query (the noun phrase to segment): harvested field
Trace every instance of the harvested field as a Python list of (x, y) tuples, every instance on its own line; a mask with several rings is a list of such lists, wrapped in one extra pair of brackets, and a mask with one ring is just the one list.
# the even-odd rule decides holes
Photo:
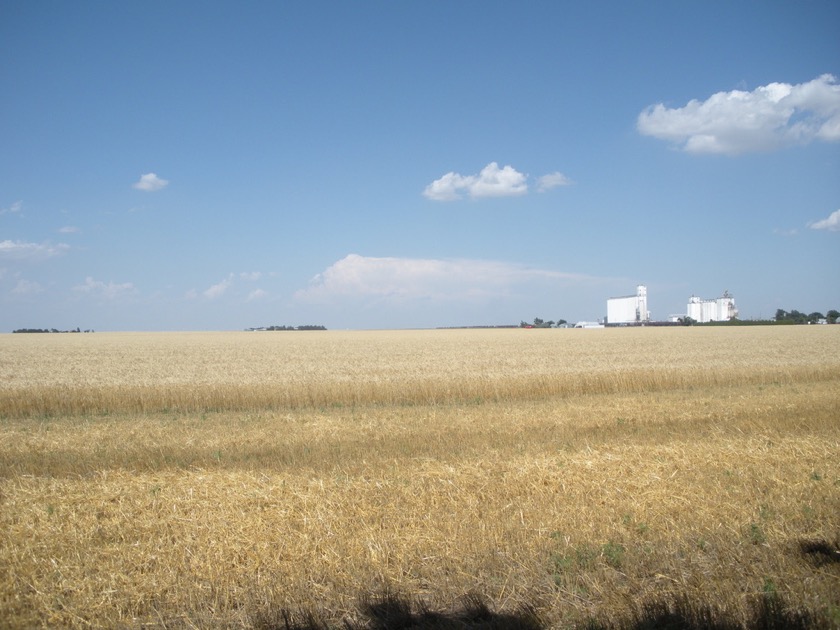
[(0, 616), (8, 626), (123, 627), (257, 627), (308, 610), (325, 624), (362, 623), (360, 603), (380, 593), (397, 593), (433, 609), (447, 609), (471, 593), (499, 615), (533, 611), (543, 627), (619, 626), (654, 597), (704, 607), (745, 625), (756, 603), (771, 598), (829, 628), (840, 624), (840, 397), (840, 326), (570, 330), (512, 330), (46, 335), (0, 335)]

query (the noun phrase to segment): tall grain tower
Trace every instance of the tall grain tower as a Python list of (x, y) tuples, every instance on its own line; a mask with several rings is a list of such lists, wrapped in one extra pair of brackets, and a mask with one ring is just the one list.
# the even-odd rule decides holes
[(650, 321), (650, 315), (647, 304), (647, 290), (645, 285), (638, 285), (636, 291), (636, 295), (612, 298), (608, 299), (607, 308), (607, 325), (640, 325)]

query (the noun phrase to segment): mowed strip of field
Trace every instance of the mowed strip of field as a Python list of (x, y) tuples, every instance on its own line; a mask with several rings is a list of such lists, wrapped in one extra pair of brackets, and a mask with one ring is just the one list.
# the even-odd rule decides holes
[[(807, 550), (840, 544), (840, 355), (835, 328), (770, 330), (442, 331), (322, 335), (331, 350), (325, 356), (312, 333), (235, 335), (123, 336), (136, 360), (145, 342), (151, 357), (182, 357), (140, 369), (149, 388), (190, 383), (181, 371), (202, 358), (200, 347), (215, 348), (204, 372), (210, 383), (237, 385), (220, 367), (227, 346), (234, 375), (248, 357), (265, 385), (278, 375), (293, 376), (276, 348), (299, 344), (312, 353), (310, 373), (331, 374), (319, 361), (331, 354), (338, 375), (356, 371), (359, 383), (398, 382), (409, 388), (412, 356), (420, 367), (413, 377), (426, 388), (458, 378), (484, 379), (505, 391), (504, 364), (544, 382), (577, 379), (578, 388), (465, 397), (460, 389), (439, 391), (434, 403), (362, 403), (340, 398), (325, 404), (252, 406), (233, 411), (160, 411), (7, 416), (0, 424), (0, 614), (10, 626), (252, 626), (282, 610), (314, 609), (328, 619), (353, 618), (364, 595), (390, 589), (444, 606), (466, 593), (480, 593), (500, 612), (533, 605), (548, 627), (578, 623), (592, 615), (615, 620), (649, 595), (669, 593), (709, 602), (743, 619), (753, 598), (777, 592), (790, 606), (840, 616), (840, 568), (831, 558)], [(66, 373), (99, 363), (118, 348), (65, 335), (32, 342), (54, 352), (28, 387), (74, 387)], [(6, 378), (12, 363), (36, 373), (28, 343), (1, 339), (3, 392), (27, 390), (18, 377)], [(634, 374), (660, 374), (627, 388), (583, 390), (587, 378), (616, 371), (629, 383)], [(92, 367), (85, 388), (132, 384), (119, 360), (110, 371)], [(703, 376), (718, 369), (728, 371), (728, 380)], [(362, 359), (364, 347), (373, 347), (379, 359)], [(300, 349), (291, 362), (300, 369), (306, 362)], [(275, 349), (260, 354), (257, 337)], [(92, 347), (63, 356), (59, 349)]]

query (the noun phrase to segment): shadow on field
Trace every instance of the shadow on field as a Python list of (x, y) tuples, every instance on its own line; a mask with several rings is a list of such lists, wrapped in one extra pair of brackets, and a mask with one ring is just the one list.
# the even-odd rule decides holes
[(742, 623), (728, 616), (715, 607), (706, 604), (694, 602), (685, 597), (668, 600), (651, 600), (637, 606), (628, 618), (617, 621), (601, 622), (593, 619), (583, 627), (587, 630), (828, 630), (835, 627), (827, 613), (817, 613), (807, 610), (790, 609), (779, 595), (765, 595), (753, 600), (750, 613), (746, 623)]
[[(373, 598), (365, 598), (359, 605), (360, 619), (354, 621), (344, 620), (341, 626), (347, 630), (422, 630), (426, 629), (479, 630), (541, 630), (545, 628), (532, 609), (525, 607), (514, 613), (497, 613), (492, 611), (479, 595), (467, 595), (457, 608), (447, 611), (434, 611), (422, 602), (412, 602), (410, 598), (390, 593)], [(320, 620), (312, 613), (304, 613), (295, 617), (286, 611), (281, 611), (279, 619), (261, 617), (254, 620), (254, 627), (260, 630), (325, 630), (336, 627)]]
[(840, 544), (830, 544), (823, 540), (805, 540), (800, 542), (800, 549), (803, 555), (811, 561), (815, 566), (820, 567), (831, 564), (840, 563)]
[[(347, 630), (547, 630), (548, 626), (541, 621), (534, 609), (526, 606), (513, 613), (497, 613), (492, 611), (480, 596), (473, 595), (465, 597), (457, 608), (446, 611), (434, 611), (424, 604), (396, 594), (388, 593), (375, 598), (366, 598), (359, 604), (359, 616), (354, 620), (344, 619), (340, 625), (329, 623), (308, 612), (295, 615), (284, 610), (272, 615), (255, 615), (252, 619), (253, 627), (259, 630), (328, 630), (336, 628)], [(825, 630), (836, 627), (828, 612), (817, 612), (790, 608), (778, 594), (765, 594), (754, 599), (746, 624), (734, 619), (716, 607), (693, 601), (686, 597), (666, 597), (646, 601), (636, 605), (622, 618), (605, 620), (592, 618), (577, 626), (589, 630)]]

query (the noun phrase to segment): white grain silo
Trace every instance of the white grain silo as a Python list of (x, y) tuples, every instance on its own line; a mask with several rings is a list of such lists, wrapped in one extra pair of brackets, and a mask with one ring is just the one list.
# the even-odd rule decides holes
[(690, 296), (687, 308), (687, 316), (692, 319), (701, 323), (717, 321), (727, 321), (737, 317), (738, 311), (735, 305), (734, 297), (726, 290), (721, 297), (710, 300), (704, 300), (695, 296)]
[(608, 299), (607, 306), (607, 324), (612, 325), (618, 325), (641, 324), (649, 321), (650, 317), (647, 305), (647, 293), (646, 286), (638, 285), (636, 295), (611, 298)]

